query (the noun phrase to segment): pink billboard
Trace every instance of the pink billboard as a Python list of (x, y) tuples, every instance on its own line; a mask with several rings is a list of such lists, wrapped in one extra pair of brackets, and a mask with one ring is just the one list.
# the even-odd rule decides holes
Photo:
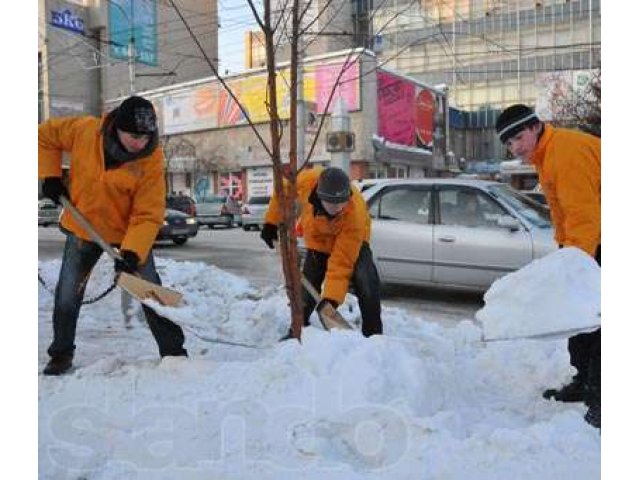
[[(339, 84), (334, 93), (328, 111), (332, 113), (335, 102), (340, 95), (343, 98), (349, 111), (355, 111), (360, 109), (359, 66), (359, 62), (356, 61), (343, 68), (343, 63), (327, 65), (319, 65), (315, 67), (315, 80), (317, 111), (322, 112), (324, 111), (335, 83), (340, 79)], [(344, 68), (344, 72), (340, 77), (340, 74)]]
[(378, 131), (378, 135), (390, 142), (406, 146), (431, 147), (434, 121), (434, 113), (435, 107), (433, 95), (429, 90), (420, 87), (408, 80), (384, 71), (377, 71)]
[(378, 134), (382, 137), (391, 142), (403, 145), (413, 145), (416, 120), (414, 109), (415, 88), (414, 84), (385, 72), (379, 71), (377, 75), (378, 88), (377, 92), (378, 110)]

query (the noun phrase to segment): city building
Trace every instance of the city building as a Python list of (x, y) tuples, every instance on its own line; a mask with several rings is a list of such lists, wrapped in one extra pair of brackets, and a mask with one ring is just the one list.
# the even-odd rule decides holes
[(352, 11), (355, 43), (376, 50), (380, 63), (429, 85), (447, 85), (449, 93), (449, 105), (457, 110), (450, 117), (457, 121), (450, 143), (458, 157), (481, 160), (503, 157), (506, 153), (496, 138), (493, 129), (496, 117), (503, 108), (514, 103), (532, 104), (545, 119), (551, 120), (554, 113), (550, 106), (550, 98), (565, 93), (568, 88), (582, 88), (601, 65), (600, 0), (352, 0)]
[[(300, 127), (304, 128), (305, 158), (313, 165), (339, 165), (349, 170), (352, 179), (438, 176), (451, 172), (446, 154), (446, 93), (385, 68), (378, 67), (375, 53), (362, 49), (351, 50), (304, 58), (304, 100), (308, 114)], [(227, 194), (242, 199), (269, 194), (272, 185), (272, 162), (267, 150), (271, 144), (266, 97), (267, 74), (263, 67), (224, 77), (225, 87), (215, 76), (140, 93), (154, 103), (159, 116), (170, 189), (201, 197), (212, 194)], [(277, 76), (278, 114), (281, 121), (283, 162), (288, 163), (290, 88), (288, 64), (283, 63)], [(240, 101), (242, 108), (235, 102), (230, 92)], [(248, 124), (247, 118), (251, 119), (255, 129)], [(256, 130), (264, 142), (264, 146), (256, 134)]]
[[(132, 93), (200, 78), (211, 75), (211, 68), (170, 2), (151, 0), (39, 0), (38, 6), (39, 116), (40, 121), (55, 116), (91, 114), (98, 115), (103, 113), (106, 100), (125, 96)], [(218, 61), (218, 23), (217, 0), (181, 0), (178, 4), (182, 15), (196, 36), (210, 61), (216, 66)]]

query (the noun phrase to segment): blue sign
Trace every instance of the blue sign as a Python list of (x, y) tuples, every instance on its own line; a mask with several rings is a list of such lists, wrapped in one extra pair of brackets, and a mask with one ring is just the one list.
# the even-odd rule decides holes
[(157, 13), (155, 0), (138, 1), (130, 0), (109, 0), (109, 32), (111, 43), (110, 53), (113, 58), (128, 60), (129, 56), (129, 48), (130, 38), (133, 37), (134, 41), (135, 61), (152, 66), (157, 66)]
[(75, 32), (85, 34), (84, 23), (83, 19), (76, 15), (71, 11), (71, 10), (67, 9), (62, 11), (51, 10), (51, 24), (54, 26)]

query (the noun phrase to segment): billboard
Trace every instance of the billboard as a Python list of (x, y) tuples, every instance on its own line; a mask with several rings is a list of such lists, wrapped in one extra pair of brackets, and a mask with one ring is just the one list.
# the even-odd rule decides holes
[(431, 149), (433, 142), (433, 134), (436, 122), (437, 106), (437, 99), (429, 89), (423, 88), (413, 82), (380, 69), (377, 73), (378, 131), (378, 135), (390, 142), (401, 145)]
[[(219, 82), (215, 81), (173, 93), (164, 94), (161, 98), (162, 110), (162, 130), (164, 135), (247, 124), (247, 116), (255, 123), (267, 122), (269, 117), (266, 105), (267, 93), (267, 73), (261, 73), (228, 80), (226, 84), (243, 106), (246, 116), (229, 93)], [(304, 100), (317, 105), (317, 112), (323, 112), (329, 100), (333, 87), (343, 68), (342, 63), (314, 66), (304, 66)], [(358, 61), (344, 69), (329, 108), (329, 113), (339, 95), (343, 97), (349, 111), (360, 110), (360, 69)], [(288, 70), (281, 70), (276, 78), (277, 103), (280, 119), (289, 119), (290, 94), (289, 96), (290, 75)]]
[(134, 38), (135, 61), (152, 66), (157, 66), (158, 61), (157, 54), (157, 13), (155, 0), (138, 1), (130, 0), (109, 0), (108, 4), (109, 20), (109, 35), (112, 42), (110, 50), (111, 57), (125, 60), (129, 58), (128, 50), (131, 34)]

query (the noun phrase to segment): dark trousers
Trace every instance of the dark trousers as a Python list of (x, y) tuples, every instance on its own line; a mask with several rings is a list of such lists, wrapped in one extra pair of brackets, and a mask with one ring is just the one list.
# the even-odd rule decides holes
[[(77, 321), (85, 291), (91, 272), (103, 252), (102, 248), (96, 244), (79, 238), (71, 234), (67, 235), (59, 278), (55, 291), (55, 298), (53, 318), (53, 341), (48, 349), (48, 354), (52, 357), (63, 355), (73, 355), (75, 348), (75, 340)], [(160, 356), (173, 355), (186, 355), (186, 350), (183, 349), (184, 337), (182, 330), (179, 326), (164, 317), (159, 316), (155, 311), (148, 307), (143, 305), (143, 309), (147, 322), (159, 348)], [(145, 262), (139, 266), (138, 271), (144, 279), (160, 285), (160, 278), (156, 270), (152, 253), (150, 252)]]
[[(364, 242), (361, 248), (352, 274), (351, 281), (362, 316), (362, 334), (367, 337), (376, 334), (383, 334), (383, 329), (381, 318), (380, 289), (380, 283), (377, 269), (374, 263), (371, 251), (368, 243)], [(329, 255), (313, 250), (307, 250), (302, 273), (319, 292), (326, 274)], [(309, 325), (309, 318), (316, 307), (316, 303), (312, 296), (305, 290), (303, 294), (304, 312), (304, 324)]]
[[(601, 335), (601, 329), (597, 329), (596, 331), (583, 334), (579, 334), (569, 338), (568, 343), (568, 349), (570, 356), (570, 363), (579, 371), (576, 375), (577, 379), (587, 385), (588, 397), (587, 402), (599, 402), (600, 398)], [(601, 247), (598, 246), (596, 254), (594, 257), (598, 264), (601, 265)]]

